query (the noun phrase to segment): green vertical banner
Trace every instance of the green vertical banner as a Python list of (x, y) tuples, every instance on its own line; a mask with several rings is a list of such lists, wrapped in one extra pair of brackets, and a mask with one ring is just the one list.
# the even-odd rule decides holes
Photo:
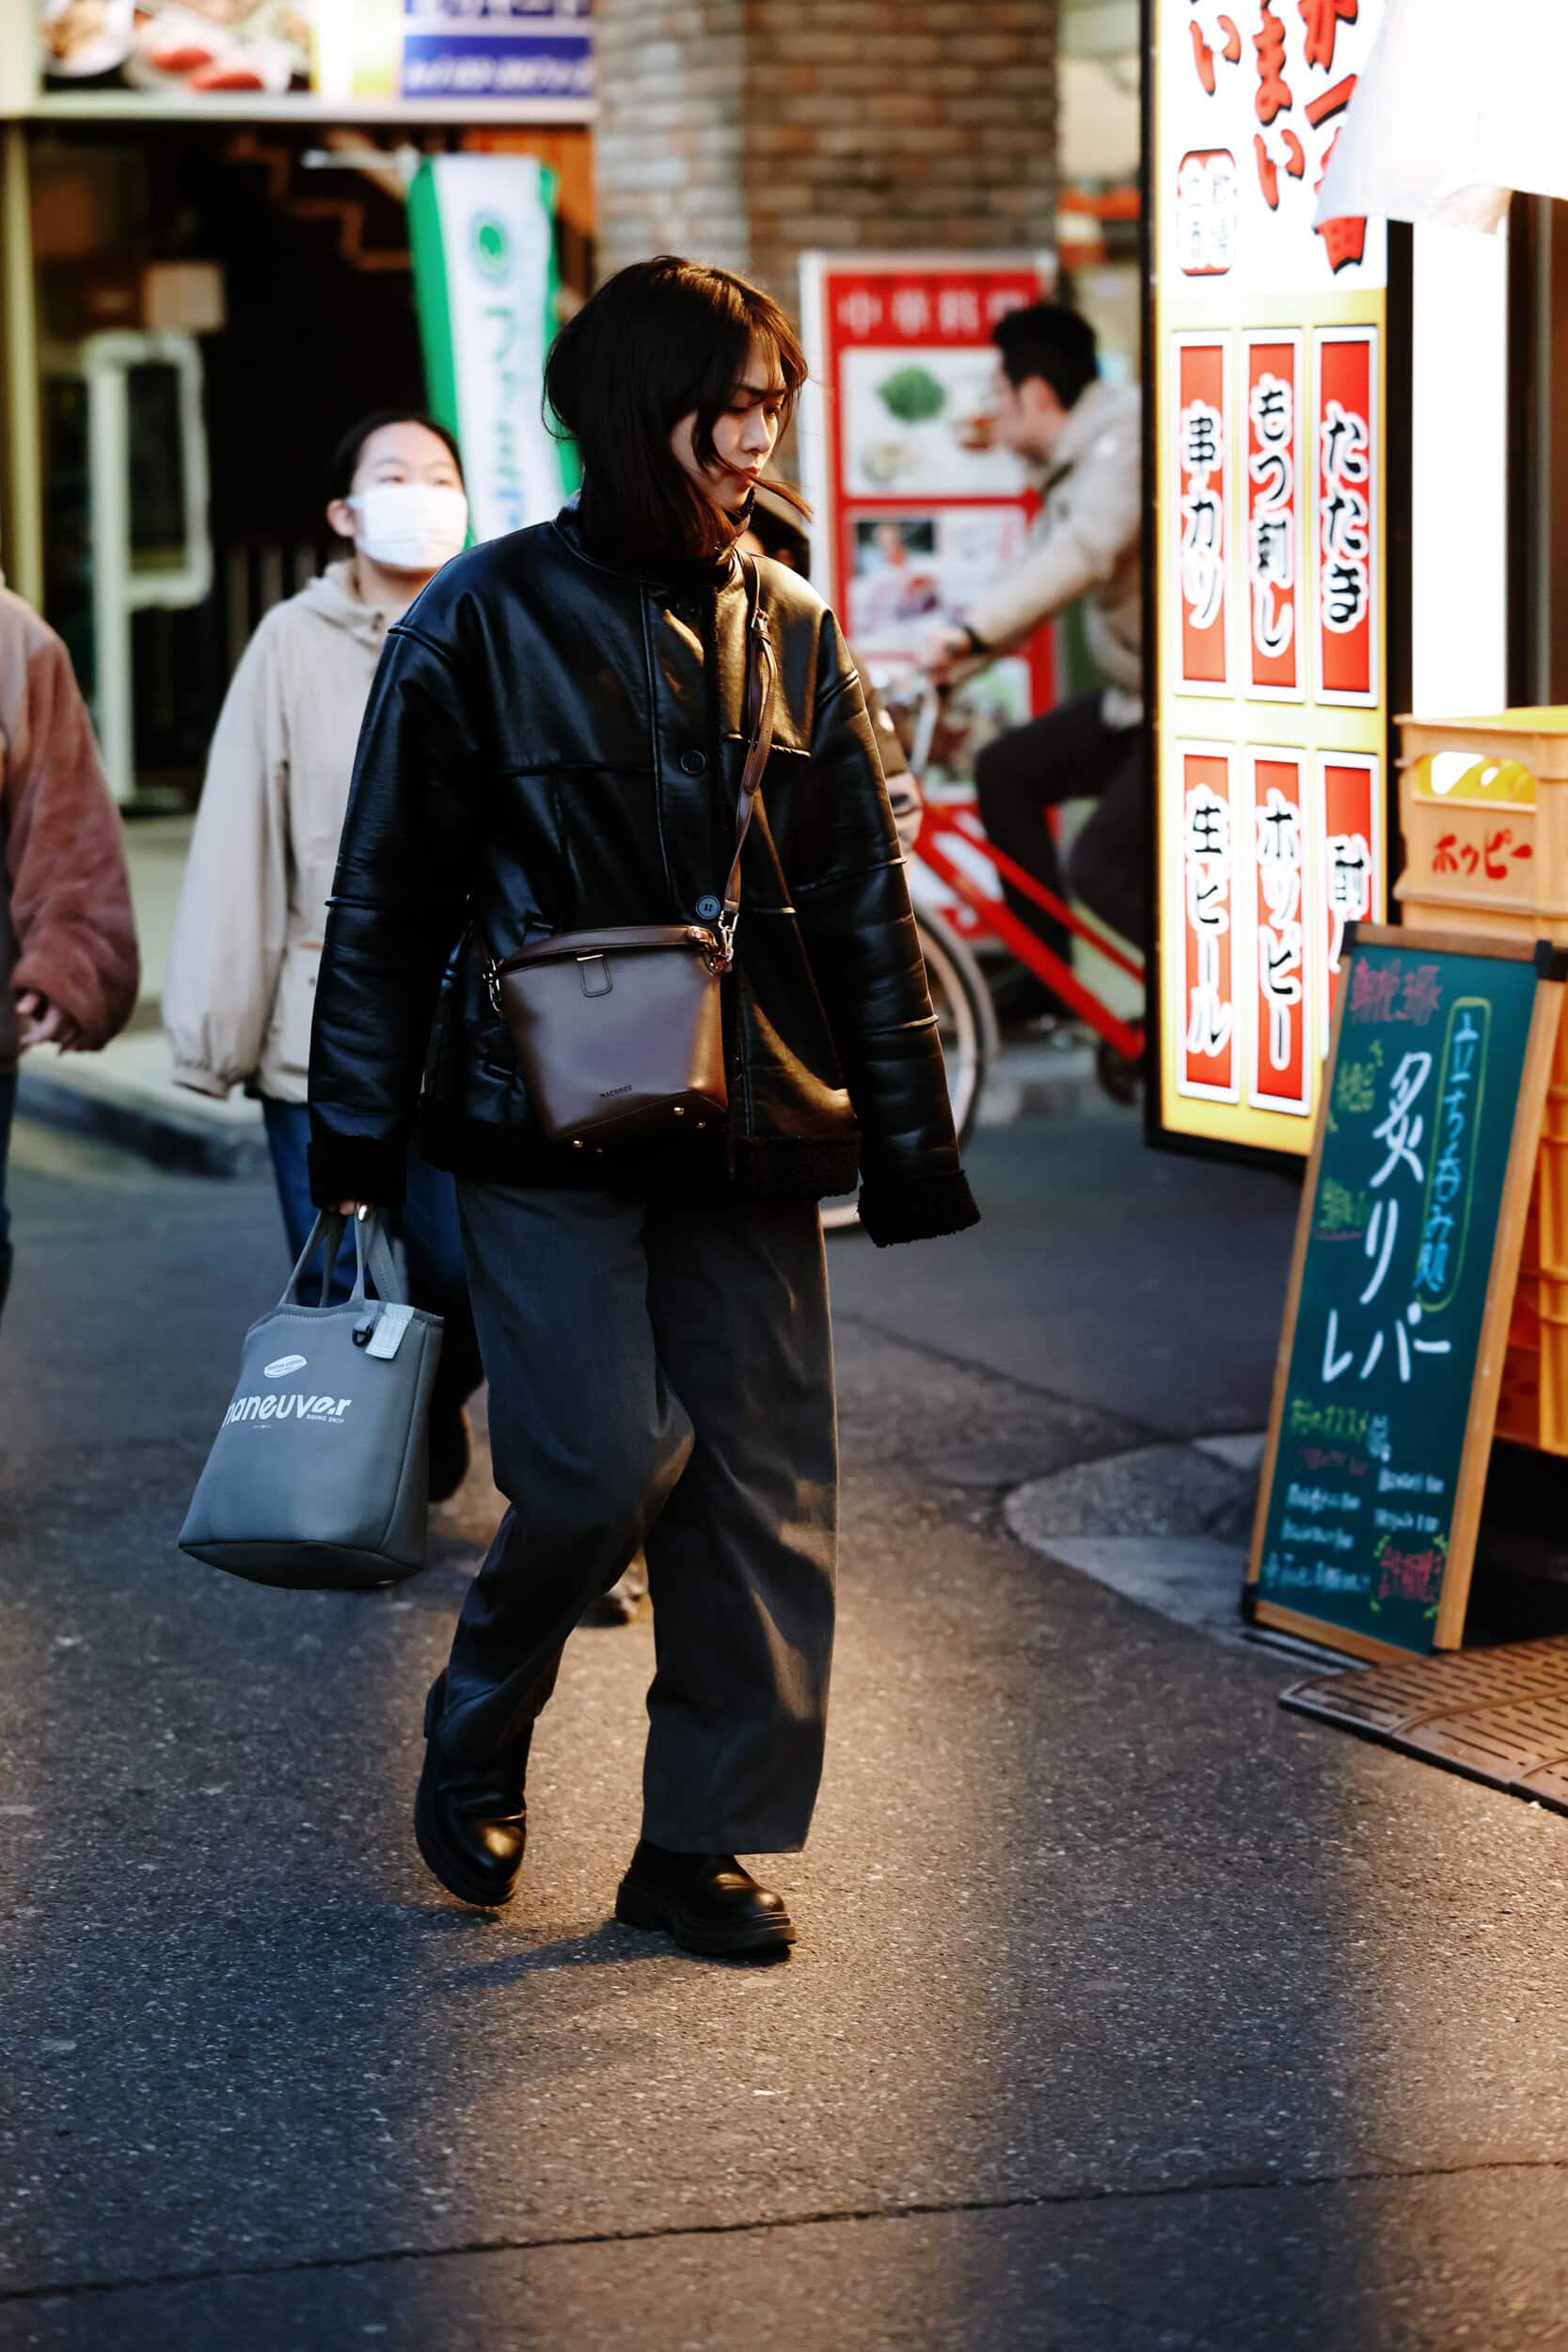
[(409, 221), (417, 301), (430, 410), (454, 432), (462, 448), (475, 538), (490, 538), (550, 517), (579, 480), (576, 451), (548, 429), (542, 411), (544, 362), (556, 327), (555, 178), (536, 158), (461, 153), (429, 158), (420, 166), (409, 192)]

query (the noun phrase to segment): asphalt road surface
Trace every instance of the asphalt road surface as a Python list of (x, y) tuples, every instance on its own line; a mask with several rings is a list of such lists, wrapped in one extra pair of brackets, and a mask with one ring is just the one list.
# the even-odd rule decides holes
[(172, 1538), (232, 1378), (239, 1331), (282, 1283), (272, 1203), (257, 1187), (183, 1180), (24, 1125), (12, 1174), (22, 1260), (0, 1350), (0, 1827), (6, 1871), (0, 2345), (91, 2352), (730, 2352), (766, 2343), (799, 2352), (1438, 2352), (1568, 2344), (1567, 1822), (1290, 1717), (1275, 1704), (1291, 1665), (1190, 1632), (1014, 1544), (1000, 1505), (1022, 1480), (1166, 1438), (1262, 1422), (1294, 1201), (1279, 1178), (1147, 1156), (1127, 1122), (1101, 1119), (985, 1134), (973, 1161), (989, 1220), (978, 1234), (914, 1251), (834, 1247), (847, 1496), (841, 1641), (827, 1784), (810, 1848), (771, 1866), (802, 1931), (791, 1960), (767, 1970), (697, 1962), (610, 1918), (633, 1837), (650, 1628), (580, 1630), (536, 1744), (526, 1887), (503, 1918), (462, 1912), (423, 1873), (407, 1828), (422, 1701), (495, 1504), (483, 1475), (439, 1520), (435, 1565), (402, 1592), (357, 1597), (262, 1592), (184, 1561)]

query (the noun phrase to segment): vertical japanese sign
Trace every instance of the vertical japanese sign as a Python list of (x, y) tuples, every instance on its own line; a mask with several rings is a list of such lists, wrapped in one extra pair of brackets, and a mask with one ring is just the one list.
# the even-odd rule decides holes
[(1216, 1102), (1235, 1101), (1239, 1091), (1236, 1032), (1237, 914), (1231, 767), (1227, 751), (1179, 746), (1183, 789), (1182, 853), (1180, 873), (1183, 934), (1183, 971), (1181, 1071), (1187, 1090)]
[(1229, 450), (1228, 351), (1224, 342), (1182, 339), (1177, 346), (1178, 390), (1176, 467), (1179, 496), (1174, 516), (1179, 546), (1173, 570), (1180, 616), (1176, 648), (1179, 681), (1187, 691), (1228, 693), (1230, 686), (1227, 641), (1227, 604)]
[(1301, 595), (1304, 557), (1301, 542), (1301, 339), (1249, 336), (1244, 339), (1246, 415), (1244, 496), (1247, 596), (1247, 680), (1254, 697), (1297, 701), (1304, 699), (1304, 655), (1301, 641)]
[(474, 534), (483, 541), (555, 515), (577, 477), (575, 453), (547, 430), (541, 413), (545, 357), (557, 326), (553, 176), (537, 160), (520, 156), (476, 154), (432, 157), (420, 164), (409, 192), (409, 220), (417, 300), (430, 408), (456, 433), (463, 452)]
[[(1156, 141), (1150, 167), (1158, 587), (1159, 1123), (1169, 1133), (1306, 1154), (1321, 1087), (1344, 922), (1381, 917), (1386, 903), (1387, 688), (1385, 439), (1386, 232), (1379, 221), (1315, 222), (1318, 184), (1380, 23), (1385, 0), (1146, 0), (1153, 44)], [(1215, 1087), (1213, 1057), (1193, 1055), (1190, 750), (1226, 745), (1235, 798), (1231, 826), (1231, 1085)]]
[(1371, 328), (1320, 333), (1314, 337), (1314, 509), (1316, 516), (1316, 614), (1319, 694), (1322, 702), (1376, 706), (1381, 697), (1382, 645), (1378, 627), (1382, 575), (1376, 475), (1380, 463), (1376, 411), (1376, 336)]
[(1256, 1011), (1251, 1027), (1250, 1100), (1258, 1106), (1301, 1112), (1310, 1101), (1310, 1033), (1313, 1009), (1306, 985), (1307, 813), (1303, 790), (1303, 762), (1299, 755), (1282, 754), (1254, 756), (1251, 853), (1256, 879)]
[(1335, 1051), (1327, 1072), (1331, 1105), (1304, 1197), (1248, 1578), (1258, 1617), (1367, 1655), (1454, 1645), (1459, 1638), (1561, 995), (1559, 972), (1538, 970), (1533, 950), (1478, 941), (1475, 952), (1456, 952), (1442, 937), (1366, 928), (1348, 955)]
[(1321, 973), (1321, 1033), (1329, 1035), (1340, 978), (1346, 929), (1372, 916), (1372, 877), (1383, 870), (1386, 804), (1379, 761), (1372, 757), (1343, 755), (1319, 759), (1316, 831), (1323, 843), (1324, 876), (1324, 933)]
[[(805, 479), (815, 514), (814, 579), (844, 621), (858, 656), (879, 676), (914, 665), (935, 625), (959, 614), (1021, 558), (1037, 501), (1022, 463), (995, 443), (992, 328), (1005, 313), (1040, 299), (1054, 280), (1050, 256), (805, 254), (801, 263), (802, 314), (811, 375), (801, 417)], [(996, 665), (995, 690), (1006, 699), (1006, 717), (1022, 721), (1050, 699), (1050, 641), (1042, 632), (1022, 660)]]

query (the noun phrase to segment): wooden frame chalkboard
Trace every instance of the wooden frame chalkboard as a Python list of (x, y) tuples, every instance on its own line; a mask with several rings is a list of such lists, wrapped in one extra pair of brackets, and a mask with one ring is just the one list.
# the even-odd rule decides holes
[[(1243, 1610), (1249, 1618), (1357, 1656), (1385, 1661), (1461, 1643), (1509, 1327), (1568, 966), (1568, 953), (1543, 943), (1360, 924), (1350, 932), (1293, 1252)], [(1364, 1310), (1393, 1272), (1375, 1319)], [(1404, 1288), (1410, 1303), (1386, 1320)]]

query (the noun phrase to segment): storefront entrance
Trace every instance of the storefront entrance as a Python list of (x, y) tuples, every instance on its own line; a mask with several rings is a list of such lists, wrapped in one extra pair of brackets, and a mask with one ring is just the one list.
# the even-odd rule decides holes
[(114, 123), (47, 125), (27, 135), (27, 174), (36, 292), (44, 611), (67, 641), (92, 704), (117, 795), (140, 809), (193, 806), (214, 723), (230, 675), (261, 612), (311, 577), (332, 551), (325, 518), (331, 453), (345, 428), (370, 409), (425, 404), (404, 194), (416, 154), (471, 143), (566, 155), (575, 202), (562, 210), (558, 263), (565, 289), (587, 287), (588, 133), (418, 135), (417, 151), (388, 132), (314, 123)]

